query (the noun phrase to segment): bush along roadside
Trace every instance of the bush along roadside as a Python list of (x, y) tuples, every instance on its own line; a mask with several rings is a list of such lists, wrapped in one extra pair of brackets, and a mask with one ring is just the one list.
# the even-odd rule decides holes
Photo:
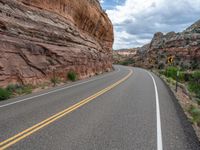
[(197, 107), (193, 105), (192, 104), (188, 110), (188, 112), (189, 112), (191, 116), (191, 120), (193, 124), (198, 124), (196, 125), (200, 127), (200, 109)]
[[(188, 71), (182, 70), (178, 68), (171, 66), (164, 70), (160, 70), (155, 72), (155, 73), (159, 73), (160, 77), (169, 85), (176, 96), (185, 113), (191, 122), (192, 123), (197, 135), (199, 138), (200, 140), (200, 70), (192, 71)], [(178, 82), (179, 80), (178, 87), (178, 91), (175, 91), (176, 87), (177, 83), (176, 85), (177, 73), (179, 70)]]
[(33, 93), (32, 92), (33, 87), (30, 85), (21, 85), (15, 84), (11, 84), (9, 85), (5, 88), (0, 88), (0, 101), (5, 100), (11, 98), (15, 96), (27, 94)]
[(5, 100), (10, 98), (12, 94), (11, 93), (11, 92), (6, 89), (0, 88), (0, 101)]
[[(168, 78), (169, 81), (170, 79), (170, 82), (175, 83), (177, 78), (179, 82), (185, 84), (190, 92), (194, 94), (196, 98), (200, 99), (200, 72), (199, 70), (195, 71), (189, 73), (181, 70), (180, 71), (179, 70), (177, 67), (169, 67), (164, 70), (159, 71), (160, 74), (163, 75)], [(177, 72), (179, 71), (179, 73), (178, 78), (177, 76)]]
[(132, 59), (129, 59), (125, 60), (121, 62), (118, 63), (121, 65), (128, 66), (131, 65), (132, 65), (136, 62)]
[[(0, 101), (7, 100), (7, 99), (22, 95), (28, 94), (32, 93), (33, 89), (34, 91), (35, 89), (40, 87), (40, 85), (36, 86), (28, 85), (14, 84), (10, 84), (5, 88), (1, 88), (0, 86)], [(58, 77), (55, 75), (50, 79), (50, 83), (47, 83), (47, 87), (48, 85), (50, 88), (52, 83), (54, 87), (55, 86), (63, 81)], [(71, 71), (67, 74), (67, 80), (75, 81), (77, 80), (77, 76), (75, 72)], [(44, 88), (45, 87), (41, 88), (44, 89)], [(43, 86), (42, 84), (41, 87)]]
[(196, 97), (200, 99), (200, 71), (197, 71), (193, 73), (190, 78), (188, 86), (190, 91), (194, 93), (195, 93)]
[(67, 73), (67, 79), (72, 81), (76, 81), (77, 79), (77, 74), (73, 71), (71, 71)]
[(46, 88), (43, 86), (46, 86), (51, 87), (53, 83), (53, 86), (56, 86), (57, 84), (64, 83), (64, 81), (68, 80), (72, 81), (76, 81), (77, 80), (77, 76), (76, 72), (72, 71), (71, 71), (69, 72), (68, 72), (66, 76), (66, 80), (60, 80), (62, 79), (55, 75), (54, 73), (54, 75), (50, 80), (50, 82), (45, 85), (43, 84), (35, 86), (31, 85), (14, 84), (10, 84), (5, 88), (0, 87), (0, 101), (7, 100), (7, 99), (22, 95), (29, 94), (36, 89), (41, 87), (41, 89), (42, 89)]
[(57, 77), (53, 77), (51, 78), (51, 82), (55, 87), (57, 83), (58, 84), (62, 81)]

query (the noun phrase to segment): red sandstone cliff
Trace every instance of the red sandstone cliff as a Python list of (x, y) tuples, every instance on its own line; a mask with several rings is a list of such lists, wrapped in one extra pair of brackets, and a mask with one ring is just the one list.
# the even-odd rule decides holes
[(108, 17), (102, 9), (98, 1), (99, 0), (0, 0), (0, 79), (0, 86), (4, 86), (10, 83), (20, 82), (24, 84), (35, 84), (49, 80), (52, 77), (53, 69), (58, 77), (65, 78), (68, 71), (73, 70), (78, 73), (79, 77), (83, 78), (112, 69), (112, 55), (113, 33), (113, 29), (112, 24)]

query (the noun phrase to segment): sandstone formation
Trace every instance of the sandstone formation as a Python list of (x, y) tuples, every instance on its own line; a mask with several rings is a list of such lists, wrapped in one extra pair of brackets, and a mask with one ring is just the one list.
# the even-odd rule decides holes
[(48, 82), (54, 73), (61, 78), (66, 78), (67, 72), (73, 70), (79, 75), (79, 78), (84, 78), (96, 74), (108, 71), (112, 68), (112, 55), (113, 33), (113, 29), (112, 24), (107, 15), (102, 9), (98, 0), (19, 0), (0, 0), (0, 80), (0, 86), (5, 86), (10, 83), (35, 84), (47, 81)]
[(122, 64), (127, 62), (127, 63), (131, 60), (133, 60), (134, 56), (137, 55), (138, 49), (136, 48), (132, 48), (134, 49), (126, 49), (114, 50), (113, 53), (113, 63), (116, 64), (120, 64), (120, 63)]
[(137, 55), (131, 58), (134, 59), (134, 64), (132, 65), (147, 68), (152, 68), (150, 67), (158, 68), (162, 68), (166, 66), (167, 66), (167, 59), (170, 55), (174, 57), (174, 65), (179, 66), (182, 68), (187, 69), (200, 69), (200, 20), (199, 20), (191, 26), (184, 31), (180, 33), (170, 32), (166, 34), (160, 33), (162, 32), (155, 33), (154, 37), (150, 43), (138, 49)]
[(173, 56), (174, 58), (174, 64), (186, 69), (200, 69), (200, 21), (198, 21), (184, 31), (180, 33), (170, 32), (164, 35), (163, 33), (156, 33), (150, 44), (148, 52), (148, 62), (152, 60), (156, 60), (149, 65), (155, 67), (160, 67), (165, 66), (166, 62), (168, 56)]

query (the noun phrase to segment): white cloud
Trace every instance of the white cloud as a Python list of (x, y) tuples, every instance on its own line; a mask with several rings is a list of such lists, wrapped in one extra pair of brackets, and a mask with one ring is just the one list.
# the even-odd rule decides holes
[(99, 1), (102, 5), (104, 2), (104, 0), (99, 0)]
[(134, 47), (141, 46), (149, 42), (155, 32), (161, 31), (162, 32), (176, 31), (177, 32), (181, 31), (187, 27), (195, 21), (199, 19), (200, 9), (200, 0), (126, 0), (124, 4), (116, 6), (113, 10), (107, 10), (107, 12), (114, 25), (115, 33), (115, 38), (114, 49), (125, 47)]

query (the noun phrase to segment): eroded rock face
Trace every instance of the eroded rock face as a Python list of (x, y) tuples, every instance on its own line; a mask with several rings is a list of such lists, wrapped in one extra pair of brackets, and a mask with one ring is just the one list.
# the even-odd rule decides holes
[(133, 59), (137, 54), (138, 49), (136, 48), (132, 48), (134, 49), (126, 49), (114, 50), (113, 53), (113, 63), (116, 64), (128, 65), (131, 64)]
[(162, 32), (155, 33), (153, 38), (151, 42), (147, 44), (140, 48), (137, 48), (137, 52), (136, 55), (131, 56), (131, 55), (122, 58), (120, 57), (116, 57), (116, 56), (115, 52), (113, 57), (116, 63), (121, 63), (132, 60), (130, 65), (138, 67), (149, 68), (157, 68), (162, 69), (167, 66), (168, 66), (167, 62), (167, 58), (170, 56), (174, 56), (174, 60), (173, 65), (178, 66), (179, 66), (184, 69), (200, 69), (200, 20), (199, 20), (184, 31), (180, 33), (170, 32), (166, 34), (160, 33)]
[[(167, 65), (166, 61), (168, 56), (173, 56), (174, 58), (174, 65), (176, 65), (186, 69), (200, 69), (200, 21), (198, 21), (184, 31), (180, 33), (170, 32), (164, 35), (164, 34), (160, 32), (156, 33), (155, 34), (151, 42), (146, 49), (142, 55), (140, 55), (140, 58), (137, 64), (141, 64), (139, 66), (143, 67), (148, 68), (154, 67), (159, 68), (159, 66), (165, 66)], [(142, 63), (140, 62), (143, 61)]]
[(61, 78), (66, 78), (67, 72), (73, 70), (78, 73), (79, 78), (83, 78), (110, 70), (112, 67), (112, 55), (113, 33), (113, 29), (112, 24), (107, 15), (105, 14), (97, 0), (35, 0), (0, 0), (0, 71), (0, 86), (5, 86), (10, 83), (19, 82), (25, 84), (35, 84), (48, 81), (52, 78), (53, 72)]

